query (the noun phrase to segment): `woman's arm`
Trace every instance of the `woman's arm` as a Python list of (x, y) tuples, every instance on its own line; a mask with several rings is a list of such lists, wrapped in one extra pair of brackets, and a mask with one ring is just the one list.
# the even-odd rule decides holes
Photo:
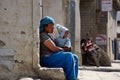
[(55, 52), (60, 51), (64, 51), (63, 48), (57, 47), (54, 42), (50, 39), (49, 39), (45, 41), (44, 44), (44, 45), (50, 49), (51, 51)]

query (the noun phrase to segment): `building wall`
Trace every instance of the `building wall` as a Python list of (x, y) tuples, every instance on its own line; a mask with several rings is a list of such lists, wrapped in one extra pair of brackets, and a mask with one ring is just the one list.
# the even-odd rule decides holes
[(112, 61), (113, 59), (114, 61), (114, 54), (115, 54), (114, 52), (115, 48), (114, 50), (115, 47), (112, 42), (114, 42), (117, 37), (116, 32), (117, 32), (116, 28), (117, 30), (116, 17), (116, 13), (113, 9), (113, 11), (108, 12), (108, 17), (107, 30), (107, 51)]
[(107, 26), (106, 22), (107, 24), (107, 14), (109, 13), (105, 12), (101, 12), (100, 10), (97, 10), (96, 13), (96, 25), (98, 28), (98, 33), (101, 34), (107, 34), (107, 27), (105, 26)]
[(103, 48), (105, 51), (106, 51), (108, 55), (111, 59), (112, 60), (114, 60), (114, 56), (115, 44), (114, 46), (115, 42), (114, 44), (116, 37), (116, 11), (114, 9), (111, 11), (107, 11), (103, 12), (105, 11), (102, 12), (100, 8), (99, 10), (96, 11), (96, 25), (98, 28), (98, 34), (105, 34), (107, 38), (107, 44), (99, 47)]
[[(0, 71), (1, 69), (0, 76), (0, 80), (6, 79), (5, 80), (11, 79), (9, 80), (15, 80), (23, 76), (37, 76), (47, 78), (45, 74), (49, 75), (52, 79), (54, 75), (56, 71), (59, 72), (59, 70), (53, 69), (49, 69), (49, 70), (45, 68), (41, 68), (39, 64), (39, 22), (41, 18), (47, 15), (52, 17), (55, 18), (56, 23), (58, 23), (62, 25), (66, 25), (67, 23), (66, 8), (70, 6), (67, 5), (67, 0), (65, 0), (63, 3), (63, 0), (51, 0), (53, 1), (47, 0), (0, 0)], [(80, 22), (79, 15), (79, 13), (77, 13), (76, 14), (77, 16), (75, 17), (76, 21)], [(78, 25), (74, 26), (74, 27), (76, 31), (81, 28), (79, 27), (75, 27), (79, 25), (77, 22)], [(77, 43), (79, 44), (80, 43), (79, 41), (80, 37), (77, 37)], [(77, 12), (79, 12), (79, 10), (80, 9), (75, 7), (76, 11)], [(53, 80), (59, 79), (57, 78), (61, 76), (59, 76), (58, 75), (56, 79)], [(35, 71), (37, 71), (37, 75), (36, 75)], [(77, 4), (77, 7), (80, 5), (78, 4)], [(76, 33), (78, 32), (74, 32), (74, 34)], [(63, 75), (62, 78), (64, 78)], [(79, 35), (79, 30), (78, 33)], [(78, 47), (77, 48), (80, 46), (78, 45)], [(79, 50), (78, 51), (80, 54)], [(7, 72), (7, 76), (6, 74)]]
[(98, 31), (97, 27), (96, 26), (96, 0), (81, 0), (80, 3), (80, 9), (81, 13), (80, 11), (81, 17), (81, 39), (84, 38), (86, 38), (86, 33), (89, 33), (89, 35), (94, 41), (95, 39), (95, 37)]
[(98, 0), (98, 2), (95, 1), (97, 0), (81, 0), (80, 3), (81, 23), (81, 39), (86, 38), (86, 33), (88, 33), (88, 36), (94, 40), (92, 41), (96, 41), (96, 37), (98, 34), (102, 34), (106, 35), (106, 39), (107, 41), (106, 45), (100, 46), (101, 48), (105, 50), (106, 53), (107, 51), (106, 55), (108, 54), (111, 59), (113, 59), (113, 52), (112, 48), (113, 50), (112, 42), (115, 38), (116, 37), (115, 33), (116, 35), (115, 27), (116, 29), (116, 23), (114, 17), (115, 17), (114, 12), (114, 11), (107, 12), (103, 12), (101, 11), (100, 0)]
[(76, 53), (79, 57), (79, 64), (82, 65), (82, 60), (81, 51), (81, 47), (80, 49), (81, 45), (80, 47), (81, 35), (81, 20), (80, 7), (80, 0), (76, 0), (76, 4), (75, 13), (75, 46), (76, 50), (75, 48)]
[[(38, 52), (37, 42), (39, 38), (38, 37), (38, 30), (39, 24), (40, 14), (39, 10), (37, 10), (38, 11), (36, 15), (35, 13), (37, 11), (33, 8), (38, 9), (39, 9), (39, 2), (40, 1), (36, 0), (36, 2), (32, 0), (0, 0), (0, 47), (1, 45), (0, 50), (0, 71), (1, 69), (0, 78), (1, 80), (5, 78), (7, 79), (14, 80), (16, 78), (21, 75), (21, 76), (30, 75), (34, 76), (35, 75), (32, 70), (33, 68), (33, 54), (35, 50), (35, 48)], [(37, 8), (33, 7), (33, 5), (38, 7)], [(33, 14), (33, 10), (35, 11)], [(7, 76), (6, 74), (7, 72)]]
[[(98, 29), (98, 31), (97, 36), (98, 34), (105, 35), (106, 37), (106, 42), (107, 40), (107, 26), (108, 17), (108, 13), (107, 12), (103, 12), (100, 10), (96, 10), (96, 25)], [(105, 50), (105, 52), (107, 52), (107, 41), (106, 43), (105, 45), (99, 45), (101, 48)]]
[(67, 17), (64, 16), (65, 12), (64, 10), (65, 6), (63, 3), (64, 3), (63, 0), (43, 0), (42, 4), (43, 2), (43, 17), (48, 16), (50, 16), (54, 18), (56, 23), (57, 25), (57, 23), (63, 25), (67, 25), (65, 24), (64, 23), (65, 20), (63, 20)]

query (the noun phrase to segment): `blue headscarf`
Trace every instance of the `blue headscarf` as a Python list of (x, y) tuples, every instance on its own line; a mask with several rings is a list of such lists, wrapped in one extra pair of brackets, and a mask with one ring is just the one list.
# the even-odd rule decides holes
[(39, 30), (40, 28), (40, 33), (44, 31), (44, 25), (49, 24), (55, 24), (55, 22), (53, 18), (48, 16), (44, 17), (40, 22), (40, 25)]

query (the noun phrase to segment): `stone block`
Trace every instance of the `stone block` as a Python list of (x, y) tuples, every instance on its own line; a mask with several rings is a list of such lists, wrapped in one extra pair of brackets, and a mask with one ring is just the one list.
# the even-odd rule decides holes
[(0, 67), (3, 69), (4, 68), (10, 71), (13, 69), (14, 63), (14, 55), (15, 53), (13, 49), (0, 49)]
[(0, 56), (14, 56), (15, 55), (15, 51), (12, 49), (0, 49)]
[(36, 72), (38, 76), (43, 80), (65, 80), (65, 75), (62, 68), (48, 68), (42, 67), (39, 69), (35, 69), (35, 74)]

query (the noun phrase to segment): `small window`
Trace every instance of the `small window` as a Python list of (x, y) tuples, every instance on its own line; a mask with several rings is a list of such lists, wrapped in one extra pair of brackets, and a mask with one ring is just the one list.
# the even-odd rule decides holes
[(117, 36), (117, 38), (120, 38), (120, 33), (118, 33)]
[(120, 27), (120, 21), (117, 21), (117, 26)]

